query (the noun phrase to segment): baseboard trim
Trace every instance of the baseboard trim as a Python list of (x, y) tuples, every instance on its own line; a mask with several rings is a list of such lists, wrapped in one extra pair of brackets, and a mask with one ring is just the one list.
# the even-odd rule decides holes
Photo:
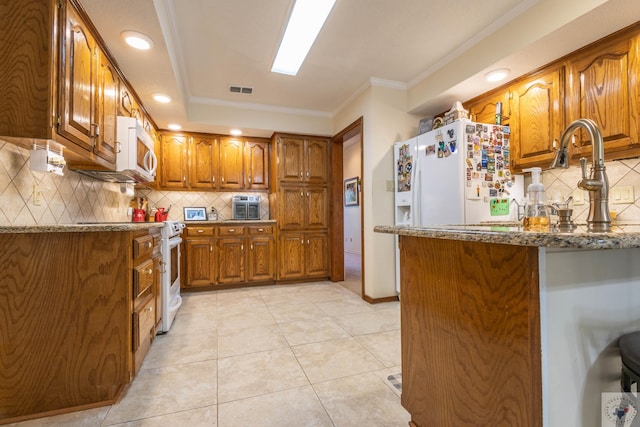
[(365, 301), (371, 304), (374, 304), (388, 302), (392, 302), (399, 301), (399, 297), (396, 295), (397, 296), (392, 296), (380, 298), (372, 298), (368, 295), (364, 294), (362, 298)]

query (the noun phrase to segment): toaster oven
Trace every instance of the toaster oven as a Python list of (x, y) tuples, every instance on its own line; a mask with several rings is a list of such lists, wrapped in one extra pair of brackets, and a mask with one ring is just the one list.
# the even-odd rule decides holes
[(232, 217), (236, 220), (260, 220), (260, 196), (250, 195), (237, 195), (232, 197)]

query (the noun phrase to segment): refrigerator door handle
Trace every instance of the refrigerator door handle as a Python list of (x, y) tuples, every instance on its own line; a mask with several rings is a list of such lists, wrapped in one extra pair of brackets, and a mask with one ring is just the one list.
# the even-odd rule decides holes
[(419, 198), (421, 177), (421, 173), (418, 168), (414, 168), (413, 173), (413, 180), (412, 203), (411, 201), (412, 208), (410, 222), (411, 226), (421, 226), (421, 204)]

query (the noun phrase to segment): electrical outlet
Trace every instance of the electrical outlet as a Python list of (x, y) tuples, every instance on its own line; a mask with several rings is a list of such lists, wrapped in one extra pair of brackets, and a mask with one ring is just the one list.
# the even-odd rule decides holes
[(394, 181), (392, 180), (387, 180), (386, 183), (386, 191), (391, 192), (393, 192), (395, 189)]
[(635, 199), (634, 198), (634, 186), (618, 186), (611, 189), (610, 199), (611, 203), (616, 204), (633, 204)]
[(581, 189), (575, 189), (572, 194), (573, 198), (572, 202), (574, 206), (580, 206), (585, 204), (585, 191)]
[(41, 191), (38, 184), (34, 184), (33, 187), (32, 200), (32, 204), (35, 206), (40, 206), (41, 204)]

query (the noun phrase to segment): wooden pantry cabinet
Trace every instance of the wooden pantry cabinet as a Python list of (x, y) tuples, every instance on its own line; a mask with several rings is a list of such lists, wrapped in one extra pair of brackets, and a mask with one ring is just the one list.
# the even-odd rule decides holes
[(183, 289), (190, 289), (228, 285), (241, 285), (273, 282), (275, 278), (276, 259), (275, 230), (273, 223), (261, 224), (236, 223), (229, 225), (218, 223), (214, 225), (192, 225), (188, 224), (185, 230), (185, 279)]
[(160, 136), (160, 159), (159, 170), (161, 190), (237, 191), (242, 190), (268, 190), (269, 180), (269, 140), (260, 138), (237, 138), (218, 135), (206, 134), (162, 132)]
[(3, 37), (0, 43), (0, 55), (3, 59), (0, 63), (0, 96), (4, 100), (0, 111), (0, 136), (26, 148), (32, 148), (33, 139), (52, 140), (65, 147), (64, 155), (70, 165), (93, 165), (97, 168), (113, 169), (116, 155), (116, 117), (118, 113), (118, 96), (123, 79), (116, 66), (99, 42), (99, 37), (77, 0), (26, 0), (7, 3), (0, 17), (0, 25), (3, 29)]
[(277, 182), (273, 183), (271, 191), (276, 194), (276, 200), (273, 217), (278, 221), (278, 264), (277, 279), (282, 281), (327, 278), (330, 272), (329, 232), (330, 198), (329, 174), (330, 156), (330, 138), (324, 138), (299, 135), (275, 134), (272, 140), (275, 148), (271, 163), (277, 172)]

